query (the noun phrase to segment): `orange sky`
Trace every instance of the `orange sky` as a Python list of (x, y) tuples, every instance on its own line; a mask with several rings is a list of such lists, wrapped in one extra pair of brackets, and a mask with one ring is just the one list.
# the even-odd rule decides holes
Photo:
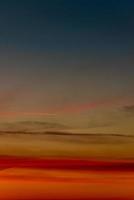
[(134, 197), (134, 172), (104, 172), (100, 171), (96, 172), (92, 171), (85, 171), (51, 170), (27, 169), (15, 168), (8, 169), (0, 171), (0, 199), (5, 200), (28, 200), (53, 199), (57, 200), (80, 199), (97, 199), (116, 200), (114, 199), (132, 200)]

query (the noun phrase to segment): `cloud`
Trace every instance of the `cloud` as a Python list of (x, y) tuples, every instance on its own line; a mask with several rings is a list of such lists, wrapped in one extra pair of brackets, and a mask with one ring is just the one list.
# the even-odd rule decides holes
[(110, 108), (114, 106), (115, 107), (120, 105), (124, 105), (124, 104), (127, 100), (127, 98), (123, 98), (119, 96), (120, 97), (115, 97), (106, 99), (93, 101), (85, 103), (81, 103), (69, 104), (71, 105), (67, 104), (67, 105), (57, 109), (53, 109), (51, 110), (50, 108), (50, 112), (51, 111), (57, 114), (60, 113), (66, 113), (64, 114), (68, 113), (72, 114), (75, 113), (79, 113), (86, 112), (91, 110), (95, 110), (99, 108)]
[(128, 105), (130, 106), (125, 106), (123, 107), (123, 111), (130, 114), (134, 114), (134, 105)]
[(114, 124), (116, 124), (112, 121), (103, 121), (105, 122), (99, 121), (93, 121), (89, 123), (88, 128), (96, 128), (101, 127), (99, 128), (104, 127), (110, 127)]
[(134, 143), (134, 136), (132, 135), (121, 134), (113, 133), (105, 133), (101, 132), (95, 133), (90, 132), (88, 133), (81, 132), (81, 133), (66, 131), (68, 130), (62, 130), (48, 129), (49, 130), (44, 129), (44, 131), (40, 130), (37, 131), (29, 129), (25, 130), (16, 130), (10, 129), (12, 130), (5, 131), (0, 130), (0, 135), (4, 135), (5, 136), (10, 135), (11, 137), (17, 135), (15, 136), (21, 135), (21, 137), (24, 136), (23, 139), (27, 140), (27, 136), (31, 136), (31, 139), (35, 139), (34, 137), (32, 136), (38, 136), (36, 139), (43, 138), (42, 139), (43, 142), (44, 140), (44, 143), (49, 141), (56, 142), (61, 142), (65, 144), (107, 144), (126, 144), (130, 143), (130, 144)]
[(51, 122), (35, 121), (19, 121), (19, 122), (3, 123), (0, 124), (0, 132), (7, 133), (5, 132), (11, 133), (15, 133), (20, 132), (24, 133), (31, 132), (31, 133), (38, 132), (44, 132), (46, 130), (63, 130), (69, 128), (66, 125), (58, 123)]

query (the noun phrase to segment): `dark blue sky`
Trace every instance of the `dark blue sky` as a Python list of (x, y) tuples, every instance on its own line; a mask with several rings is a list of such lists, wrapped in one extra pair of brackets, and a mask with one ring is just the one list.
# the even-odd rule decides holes
[(4, 0), (0, 2), (0, 94), (1, 110), (4, 112), (41, 112), (60, 110), (65, 107), (67, 108), (75, 105), (83, 110), (86, 106), (81, 105), (94, 102), (99, 102), (95, 105), (99, 105), (102, 100), (107, 102), (112, 99), (121, 99), (128, 98), (127, 103), (132, 99), (134, 92), (134, 81), (133, 77), (134, 73), (134, 61), (133, 57), (134, 49), (134, 0), (67, 0), (34, 0), (30, 1), (26, 0), (20, 1), (14, 0), (10, 1)]
[(134, 8), (134, 2), (131, 0), (113, 0), (109, 1), (105, 0), (49, 0), (42, 1), (40, 0), (26, 1), (5, 1), (0, 1), (0, 39), (1, 45), (6, 46), (14, 46), (18, 48), (31, 49), (35, 48), (39, 49), (56, 51), (61, 49), (77, 51), (77, 48), (81, 48), (89, 50), (93, 48), (99, 48), (104, 46), (104, 48), (108, 46), (112, 48), (115, 46), (119, 47), (121, 45), (128, 46), (132, 47), (133, 43), (134, 27), (134, 16), (133, 12)]

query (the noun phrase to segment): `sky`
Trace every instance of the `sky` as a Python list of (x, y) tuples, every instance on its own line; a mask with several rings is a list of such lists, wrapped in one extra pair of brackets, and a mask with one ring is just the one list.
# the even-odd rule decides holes
[(134, 127), (133, 123), (134, 117), (134, 60), (133, 56), (134, 50), (134, 4), (133, 0), (113, 0), (109, 1), (105, 0), (32, 0), (16, 1), (2, 0), (0, 3), (0, 123), (24, 121), (32, 121), (36, 128), (37, 122), (51, 123), (52, 127), (65, 125), (68, 129), (85, 130), (94, 132), (134, 134)]

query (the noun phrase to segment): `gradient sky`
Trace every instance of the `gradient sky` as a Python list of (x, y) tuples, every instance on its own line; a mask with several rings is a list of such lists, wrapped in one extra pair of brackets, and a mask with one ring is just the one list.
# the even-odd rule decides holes
[(68, 0), (32, 0), (14, 1), (4, 0), (0, 2), (0, 118), (1, 122), (12, 120), (37, 120), (62, 123), (70, 127), (84, 128), (99, 132), (117, 132), (134, 133), (134, 127), (133, 123), (134, 117), (134, 60), (133, 56), (134, 50), (134, 4), (133, 0)]

